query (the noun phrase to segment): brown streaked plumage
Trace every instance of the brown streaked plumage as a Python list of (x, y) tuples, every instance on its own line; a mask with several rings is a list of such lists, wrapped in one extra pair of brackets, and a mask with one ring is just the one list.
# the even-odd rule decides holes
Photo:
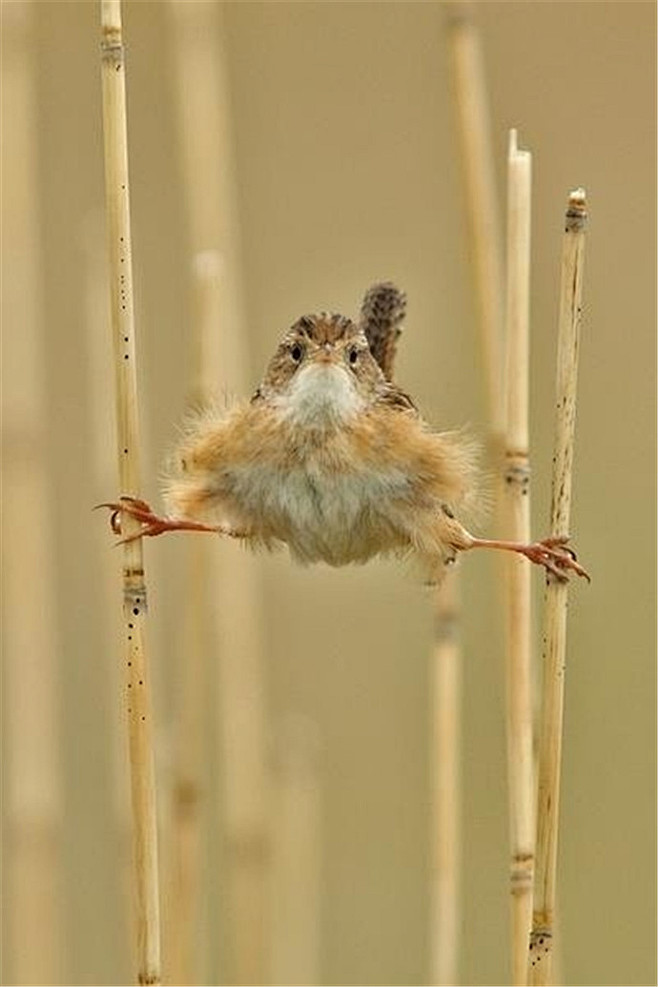
[(391, 553), (417, 555), (425, 564), (430, 578), (436, 580), (457, 552), (476, 547), (497, 547), (521, 552), (563, 579), (568, 568), (585, 574), (564, 545), (546, 542), (525, 545), (474, 538), (456, 518), (477, 500), (476, 472), (472, 443), (456, 432), (434, 432), (419, 414), (411, 398), (391, 380), (396, 343), (405, 309), (405, 296), (389, 282), (371, 287), (364, 300), (359, 324), (341, 315), (329, 313), (302, 316), (284, 336), (250, 402), (238, 404), (224, 414), (209, 412), (197, 418), (178, 449), (168, 475), (165, 494), (171, 517), (158, 518), (146, 504), (125, 498), (110, 506), (116, 514), (126, 510), (142, 522), (142, 535), (155, 535), (167, 530), (210, 530), (240, 538), (252, 545), (270, 549), (286, 544), (295, 560), (340, 566)]

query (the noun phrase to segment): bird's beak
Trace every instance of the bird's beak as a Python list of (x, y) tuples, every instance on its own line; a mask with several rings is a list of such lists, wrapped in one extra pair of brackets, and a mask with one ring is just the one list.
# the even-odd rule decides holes
[(315, 358), (318, 363), (327, 364), (334, 362), (334, 348), (331, 343), (327, 342), (322, 345)]

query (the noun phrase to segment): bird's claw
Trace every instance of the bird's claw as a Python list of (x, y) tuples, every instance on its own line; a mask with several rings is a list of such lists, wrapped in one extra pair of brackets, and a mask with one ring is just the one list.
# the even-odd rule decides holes
[(181, 520), (158, 516), (152, 509), (148, 503), (143, 500), (130, 496), (124, 495), (116, 502), (108, 502), (97, 505), (95, 509), (106, 508), (110, 510), (110, 527), (115, 534), (122, 534), (121, 515), (125, 513), (140, 523), (140, 528), (135, 532), (120, 539), (116, 544), (126, 544), (143, 537), (154, 537), (169, 531), (188, 530), (216, 532), (217, 528), (197, 522)]
[(576, 553), (568, 545), (568, 536), (553, 536), (526, 546), (523, 553), (533, 562), (541, 565), (561, 582), (568, 582), (569, 572), (573, 572), (591, 582), (591, 577), (585, 568), (578, 563)]

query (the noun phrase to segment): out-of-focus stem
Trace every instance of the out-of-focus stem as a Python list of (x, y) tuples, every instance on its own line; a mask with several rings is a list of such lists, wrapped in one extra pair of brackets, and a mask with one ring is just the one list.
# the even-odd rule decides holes
[(431, 672), (432, 742), (431, 746), (433, 823), (431, 845), (432, 860), (431, 883), (431, 918), (430, 955), (431, 983), (437, 985), (454, 985), (457, 981), (459, 941), (459, 893), (461, 858), (460, 823), (460, 796), (461, 790), (459, 764), (460, 746), (461, 674), (460, 642), (458, 638), (459, 606), (458, 572), (448, 574), (436, 597), (435, 634)]
[[(512, 552), (505, 559), (507, 571), (507, 724), (509, 815), (511, 860), (510, 885), (512, 912), (512, 983), (518, 987), (527, 982), (527, 944), (531, 921), (534, 850), (534, 811), (531, 637), (531, 563)], [(507, 526), (507, 538), (526, 543), (530, 541), (530, 480), (528, 415), (531, 188), (531, 155), (518, 149), (516, 131), (510, 131), (508, 165), (506, 388), (507, 402), (503, 496)]]
[(473, 284), (476, 295), (489, 424), (495, 453), (500, 448), (504, 413), (501, 386), (503, 306), (503, 270), (499, 210), (496, 189), (494, 157), (489, 116), (489, 106), (480, 36), (473, 19), (472, 4), (465, 2), (452, 2), (446, 5), (448, 31), (457, 115), (469, 232), (468, 240), (473, 266)]
[(320, 828), (321, 807), (318, 774), (318, 740), (314, 725), (303, 717), (289, 716), (284, 721), (276, 739), (275, 764), (272, 798), (272, 825), (271, 964), (269, 982), (273, 984), (300, 985), (315, 985), (320, 983), (320, 862), (321, 851)]
[(41, 266), (39, 262), (41, 226), (37, 209), (38, 128), (35, 83), (36, 56), (33, 31), (37, 5), (23, 2), (2, 5), (3, 53), (1, 63), (2, 123), (2, 226), (3, 236), (2, 335), (3, 376), (2, 393), (2, 548), (3, 564), (2, 597), (3, 712), (4, 718), (3, 797), (6, 847), (3, 874), (4, 896), (3, 983), (31, 984), (61, 982), (64, 953), (61, 901), (62, 799), (61, 743), (58, 720), (58, 649), (55, 612), (58, 590), (65, 593), (57, 578), (53, 539), (52, 494), (48, 474), (48, 426), (46, 404), (46, 363)]
[[(219, 794), (220, 822), (227, 849), (220, 878), (228, 935), (222, 939), (229, 949), (228, 961), (222, 960), (223, 977), (235, 984), (263, 983), (266, 966), (266, 898), (269, 842), (267, 837), (264, 705), (259, 611), (254, 560), (237, 545), (208, 545), (206, 551), (214, 557), (209, 575), (214, 605), (206, 608), (210, 622), (209, 635), (217, 641), (218, 694), (217, 711), (222, 787)], [(245, 393), (246, 346), (240, 292), (239, 237), (228, 82), (225, 61), (221, 4), (171, 1), (167, 6), (171, 18), (179, 133), (179, 148), (190, 246), (197, 266), (215, 268), (215, 276), (206, 278), (202, 288), (197, 268), (196, 304), (209, 305), (201, 335), (198, 316), (194, 318), (195, 393), (204, 402), (212, 397)], [(188, 833), (201, 822), (200, 804), (188, 821)], [(188, 890), (196, 896), (200, 885), (191, 883)]]

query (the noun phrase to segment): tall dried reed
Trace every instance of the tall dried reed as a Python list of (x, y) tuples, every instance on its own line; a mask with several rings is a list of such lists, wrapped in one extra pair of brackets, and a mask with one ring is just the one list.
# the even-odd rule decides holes
[[(112, 332), (114, 345), (119, 482), (122, 495), (139, 496), (140, 486), (138, 412), (130, 211), (128, 171), (125, 63), (120, 0), (101, 0), (103, 125), (105, 156), (105, 175)], [(147, 601), (141, 538), (123, 545), (123, 603), (124, 657), (132, 803), (136, 905), (137, 979), (140, 984), (159, 984), (161, 979), (156, 797), (153, 744), (153, 729), (145, 632)], [(139, 531), (139, 524), (126, 515), (122, 521), (123, 535), (129, 536)]]
[(455, 574), (450, 573), (436, 595), (434, 644), (431, 668), (431, 786), (432, 824), (430, 848), (432, 853), (430, 924), (430, 958), (431, 984), (450, 985), (457, 983), (459, 960), (461, 825), (460, 732), (462, 657), (458, 634), (459, 620), (459, 585)]
[(501, 246), (502, 241), (495, 173), (495, 161), (489, 115), (489, 101), (480, 34), (473, 16), (473, 5), (465, 0), (447, 3), (447, 22), (460, 147), (460, 158), (463, 171), (469, 234), (468, 242), (473, 266), (473, 283), (477, 300), (484, 385), (487, 396), (486, 406), (495, 454), (500, 450), (504, 416), (501, 386), (502, 358), (503, 288), (504, 280)]
[[(213, 647), (212, 603), (211, 594), (214, 583), (213, 552), (217, 547), (207, 539), (191, 539), (185, 546), (185, 592), (182, 601), (182, 636), (177, 674), (174, 773), (171, 796), (171, 828), (169, 851), (169, 890), (166, 913), (168, 948), (165, 963), (171, 983), (194, 984), (207, 980), (207, 944), (200, 941), (201, 907), (208, 890), (203, 863), (203, 841), (208, 834), (209, 812), (209, 778), (207, 773), (210, 705), (208, 701)], [(193, 320), (190, 334), (193, 344), (192, 379), (188, 391), (189, 405), (193, 409), (208, 402), (213, 397), (209, 379), (212, 370), (218, 371), (216, 362), (207, 357), (220, 324), (221, 265), (218, 252), (207, 251), (194, 257), (192, 265), (193, 301)]]
[[(569, 585), (548, 574), (544, 608), (543, 688), (538, 781), (536, 867), (533, 918), (528, 957), (528, 982), (535, 986), (551, 984), (554, 946), (557, 856), (566, 656), (567, 612)], [(587, 217), (585, 191), (577, 188), (569, 197), (562, 247), (556, 393), (556, 414), (551, 507), (551, 535), (557, 537), (568, 536), (570, 523), (578, 361), (581, 322), (585, 235)]]
[(321, 881), (321, 796), (318, 774), (318, 736), (315, 724), (302, 716), (288, 715), (282, 722), (275, 739), (271, 824), (272, 833), (271, 955), (268, 982), (274, 984), (299, 985), (316, 985), (321, 983), (320, 959)]
[[(526, 983), (528, 933), (531, 925), (534, 836), (533, 732), (531, 618), (531, 562), (510, 552), (505, 561), (507, 569), (507, 726), (509, 817), (511, 858), (512, 981), (515, 986)], [(504, 478), (503, 495), (508, 538), (522, 542), (530, 542), (530, 481), (528, 413), (531, 190), (531, 154), (518, 149), (516, 130), (511, 130), (509, 139), (508, 174), (506, 349), (506, 412)]]
[[(501, 345), (503, 302), (501, 242), (488, 97), (480, 36), (470, 2), (452, 2), (445, 5), (447, 31), (465, 197), (472, 282), (477, 304), (477, 315), (489, 433), (489, 455), (498, 466), (502, 436)], [(433, 749), (433, 869), (431, 903), (431, 982), (440, 985), (457, 983), (459, 950), (460, 819), (461, 790), (459, 764), (461, 745), (461, 655), (458, 631), (460, 616), (460, 594), (458, 573), (449, 574), (437, 595), (435, 615), (436, 635), (433, 656), (433, 706), (434, 710)]]
[[(217, 713), (222, 788), (218, 795), (222, 833), (226, 842), (220, 883), (230, 956), (220, 958), (225, 977), (238, 984), (264, 982), (266, 963), (265, 904), (268, 862), (265, 804), (266, 794), (264, 701), (261, 662), (260, 617), (254, 560), (236, 544), (208, 544), (197, 549), (212, 556), (209, 584), (216, 604), (206, 611), (214, 625), (210, 631), (218, 645)], [(195, 363), (201, 399), (246, 393), (247, 349), (241, 297), (241, 279), (235, 167), (221, 5), (172, 1), (167, 6), (172, 28), (180, 159), (190, 250), (198, 265), (219, 268), (197, 298), (209, 306), (203, 318), (204, 332), (199, 336), (200, 320), (195, 316)]]
[(3, 236), (2, 329), (3, 382), (2, 399), (3, 712), (4, 716), (3, 787), (6, 849), (3, 872), (5, 935), (3, 939), (3, 983), (54, 983), (62, 980), (64, 958), (61, 873), (63, 822), (63, 786), (59, 708), (59, 653), (56, 628), (57, 582), (52, 484), (49, 476), (47, 386), (42, 268), (39, 260), (42, 229), (38, 207), (38, 165), (39, 145), (35, 39), (36, 3), (2, 4), (3, 57), (0, 61), (2, 105), (2, 230)]

